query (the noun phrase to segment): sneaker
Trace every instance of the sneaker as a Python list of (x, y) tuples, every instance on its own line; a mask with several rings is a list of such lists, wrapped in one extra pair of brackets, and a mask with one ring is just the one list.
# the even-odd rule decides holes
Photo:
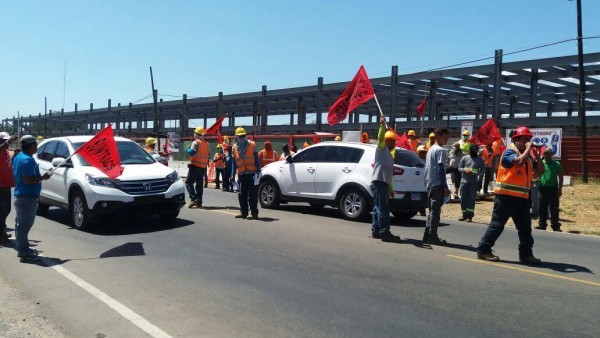
[(484, 253), (478, 252), (477, 254), (477, 258), (481, 260), (492, 261), (498, 261), (500, 260), (499, 257), (490, 252), (491, 253)]
[(427, 244), (433, 245), (437, 245), (442, 246), (448, 243), (437, 235), (430, 235), (427, 241)]
[(541, 259), (539, 259), (535, 257), (532, 255), (525, 257), (521, 257), (520, 260), (521, 263), (529, 265), (541, 265), (542, 263)]
[(191, 201), (188, 205), (188, 209), (189, 207), (190, 209), (195, 207), (196, 206), (196, 202), (195, 201)]
[(35, 262), (39, 260), (39, 257), (36, 251), (32, 251), (31, 253), (21, 254), (18, 255), (20, 262), (25, 263), (30, 263)]
[(373, 231), (371, 237), (375, 239), (381, 239), (381, 237), (379, 233), (373, 233)]
[(534, 228), (535, 229), (540, 230), (544, 230), (544, 232), (547, 228), (547, 226), (539, 225)]
[(234, 218), (246, 219), (248, 217), (247, 215), (239, 214), (240, 215), (236, 215)]
[(246, 217), (247, 220), (258, 220), (258, 214), (253, 214), (251, 215)]
[(199, 208), (202, 207), (202, 202), (200, 201), (196, 201), (195, 203), (195, 207)]
[(468, 219), (466, 218), (468, 217), (462, 216), (457, 220), (460, 221), (465, 221)]
[(470, 217), (466, 219), (466, 222), (472, 223), (472, 217)]
[(396, 243), (400, 242), (401, 238), (398, 236), (394, 235), (390, 233), (387, 233), (383, 235), (380, 235), (380, 238), (382, 242), (387, 242)]

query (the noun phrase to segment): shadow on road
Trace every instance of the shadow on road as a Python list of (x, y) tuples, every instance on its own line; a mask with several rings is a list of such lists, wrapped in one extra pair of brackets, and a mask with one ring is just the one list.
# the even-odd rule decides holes
[(279, 206), (279, 209), (283, 211), (291, 212), (300, 214), (304, 214), (334, 218), (342, 220), (343, 219), (340, 213), (337, 209), (329, 207), (325, 207), (315, 208), (309, 205), (300, 205), (287, 204)]
[[(542, 265), (538, 266), (526, 265), (528, 266), (543, 269), (548, 269), (559, 272), (568, 273), (585, 273), (595, 275), (595, 273), (588, 268), (583, 266), (573, 264), (565, 263), (550, 262), (544, 261)], [(518, 265), (523, 266), (523, 264), (517, 261), (502, 260), (503, 263)]]
[(240, 209), (239, 207), (229, 206), (204, 206), (200, 208), (206, 210), (234, 210), (239, 211)]

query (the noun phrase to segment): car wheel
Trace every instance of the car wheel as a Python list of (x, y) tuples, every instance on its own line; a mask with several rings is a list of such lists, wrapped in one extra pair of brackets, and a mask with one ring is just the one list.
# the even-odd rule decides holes
[(39, 202), (38, 203), (36, 213), (37, 215), (42, 216), (46, 216), (49, 210), (49, 205)]
[(396, 223), (403, 223), (409, 220), (415, 216), (416, 214), (417, 216), (418, 211), (410, 211), (406, 212), (394, 212), (393, 214), (394, 218), (393, 218)]
[(366, 219), (370, 211), (369, 206), (370, 206), (367, 197), (363, 192), (358, 189), (354, 188), (350, 188), (343, 192), (339, 202), (339, 208), (342, 214), (346, 219), (354, 221), (358, 221)]
[(259, 200), (261, 207), (269, 209), (274, 209), (279, 207), (281, 201), (279, 189), (277, 185), (274, 181), (269, 179), (261, 183), (258, 190), (258, 194)]
[(175, 220), (178, 216), (180, 212), (179, 208), (175, 210), (172, 210), (166, 211), (159, 213), (159, 218), (163, 221), (170, 221)]
[(74, 227), (80, 230), (90, 230), (93, 226), (93, 221), (90, 214), (84, 194), (80, 190), (75, 190), (70, 199), (69, 206), (71, 217)]
[(324, 204), (310, 203), (309, 203), (312, 208), (318, 210), (318, 209), (322, 209), (325, 205)]

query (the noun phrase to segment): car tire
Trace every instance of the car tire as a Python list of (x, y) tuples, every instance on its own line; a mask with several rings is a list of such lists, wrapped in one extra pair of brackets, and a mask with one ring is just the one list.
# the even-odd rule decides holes
[(175, 210), (164, 211), (158, 214), (161, 221), (171, 221), (175, 220), (178, 216), (181, 210), (177, 209)]
[(342, 214), (344, 218), (353, 221), (361, 221), (366, 219), (370, 211), (370, 204), (366, 195), (360, 190), (356, 188), (349, 188), (343, 192), (339, 201), (339, 209)]
[(404, 223), (408, 221), (414, 217), (416, 214), (417, 216), (418, 211), (409, 211), (405, 212), (393, 212), (393, 219), (395, 223)]
[(269, 209), (274, 209), (278, 208), (281, 202), (280, 191), (276, 183), (273, 180), (269, 179), (262, 182), (259, 187), (258, 192), (258, 197), (262, 208)]
[(313, 203), (309, 203), (309, 204), (313, 209), (318, 210), (324, 208), (325, 205), (323, 204)]
[(38, 203), (36, 213), (36, 215), (42, 216), (46, 216), (49, 210), (50, 205), (39, 202)]
[(74, 227), (79, 230), (89, 230), (94, 227), (94, 222), (90, 214), (90, 211), (87, 206), (87, 202), (85, 197), (83, 193), (79, 190), (75, 190), (71, 196), (69, 200), (69, 209), (71, 217), (72, 222)]

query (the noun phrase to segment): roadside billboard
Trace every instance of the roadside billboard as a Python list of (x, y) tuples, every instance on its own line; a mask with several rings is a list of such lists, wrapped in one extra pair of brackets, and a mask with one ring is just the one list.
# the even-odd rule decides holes
[[(561, 158), (562, 134), (562, 128), (529, 128), (533, 135), (532, 142), (541, 144), (553, 150), (554, 154), (554, 157)], [(509, 145), (511, 144), (510, 136), (509, 138), (510, 132), (514, 129), (506, 129), (506, 144)]]

